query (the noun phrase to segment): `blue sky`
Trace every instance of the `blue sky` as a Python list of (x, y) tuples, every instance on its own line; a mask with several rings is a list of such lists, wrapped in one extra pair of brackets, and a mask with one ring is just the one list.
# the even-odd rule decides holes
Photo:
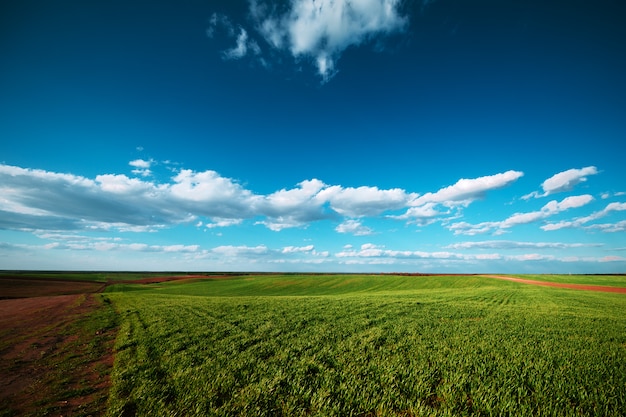
[(177, 1), (23, 1), (0, 5), (0, 45), (3, 57), (0, 85), (0, 269), (83, 269), (106, 270), (586, 273), (626, 272), (626, 45), (625, 6), (619, 1), (399, 1), (395, 0)]

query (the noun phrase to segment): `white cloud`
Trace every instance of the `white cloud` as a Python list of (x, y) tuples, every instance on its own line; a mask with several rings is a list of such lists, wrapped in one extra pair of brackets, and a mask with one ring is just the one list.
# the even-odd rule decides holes
[[(610, 203), (602, 210), (593, 213), (587, 216), (577, 218), (571, 221), (563, 221), (556, 223), (550, 223), (540, 227), (545, 231), (552, 231), (567, 228), (577, 228), (582, 227), (586, 224), (606, 216), (612, 212), (619, 211), (626, 211), (626, 203), (621, 203), (613, 202), (615, 203)], [(606, 225), (602, 226), (598, 225), (591, 226), (587, 226), (587, 228), (597, 228), (606, 231), (620, 231), (618, 223), (615, 230), (611, 225)]]
[(138, 159), (129, 162), (129, 165), (134, 167), (136, 168), (147, 169), (151, 167), (153, 161), (147, 161), (142, 159)]
[(304, 226), (313, 221), (321, 220), (330, 217), (323, 211), (324, 199), (318, 197), (318, 193), (327, 186), (321, 181), (316, 179), (302, 181), (297, 187), (289, 190), (283, 189), (268, 195), (257, 202), (258, 214), (262, 214), (268, 217), (268, 219), (257, 223), (264, 225), (272, 230), (277, 231), (287, 228)]
[(209, 38), (213, 38), (217, 30), (224, 30), (229, 37), (235, 37), (235, 29), (233, 25), (228, 17), (222, 14), (217, 13), (213, 13), (209, 20), (209, 25), (206, 33)]
[(201, 250), (199, 245), (181, 245), (183, 244), (165, 246), (157, 245), (150, 245), (143, 243), (119, 243), (110, 240), (77, 236), (80, 240), (68, 240), (64, 242), (57, 241), (43, 245), (43, 248), (49, 250), (95, 251), (100, 252), (121, 251), (163, 253), (195, 253)]
[(593, 196), (586, 194), (588, 195), (571, 196), (564, 199), (558, 203), (554, 206), (549, 209), (558, 212), (568, 210), (568, 209), (581, 207), (593, 201)]
[(314, 245), (309, 245), (301, 247), (291, 246), (284, 247), (281, 252), (284, 254), (295, 253), (302, 253), (313, 252), (314, 250)]
[(263, 255), (268, 253), (271, 251), (264, 245), (260, 245), (253, 247), (243, 245), (239, 246), (226, 245), (216, 247), (211, 250), (212, 253), (217, 254), (221, 256), (237, 258), (243, 256), (243, 257)]
[(279, 50), (288, 50), (296, 59), (303, 57), (310, 59), (314, 62), (318, 73), (325, 82), (335, 74), (335, 64), (345, 49), (362, 44), (375, 37), (380, 37), (404, 30), (408, 22), (408, 18), (400, 15), (398, 10), (401, 0), (291, 0), (287, 10), (278, 10), (277, 6), (258, 0), (251, 0), (250, 5), (250, 14), (255, 22), (256, 28), (270, 46)]
[(418, 259), (447, 259), (456, 258), (460, 259), (465, 256), (445, 251), (430, 252), (401, 250), (390, 250), (378, 245), (368, 243), (361, 245), (360, 250), (355, 250), (351, 247), (344, 247), (344, 250), (335, 254), (336, 257), (343, 258), (380, 258), (403, 259), (407, 258)]
[(241, 224), (243, 221), (243, 219), (226, 219), (212, 218), (213, 222), (205, 224), (205, 228), (209, 229), (221, 227), (226, 227), (235, 226)]
[(131, 166), (136, 168), (132, 170), (132, 174), (140, 175), (144, 177), (151, 176), (152, 172), (150, 168), (154, 162), (152, 159), (147, 161), (142, 159), (138, 159), (129, 162), (130, 167)]
[(624, 220), (614, 223), (596, 224), (585, 227), (585, 229), (590, 230), (598, 230), (606, 233), (610, 233), (621, 232), (626, 231), (626, 220)]
[(96, 181), (99, 185), (102, 191), (118, 194), (126, 194), (141, 193), (152, 190), (154, 185), (135, 178), (130, 178), (122, 174), (120, 175), (106, 174), (96, 176)]
[(239, 59), (246, 55), (247, 51), (247, 46), (248, 36), (246, 30), (240, 27), (240, 32), (237, 38), (237, 43), (235, 47), (224, 52), (224, 57), (227, 59)]
[(451, 244), (445, 247), (448, 249), (496, 249), (503, 250), (526, 249), (532, 248), (535, 249), (564, 249), (584, 247), (593, 247), (604, 246), (600, 244), (568, 243), (556, 242), (526, 242), (502, 240), (493, 240), (487, 241), (466, 242)]
[(195, 172), (190, 170), (183, 169), (172, 179), (174, 183), (160, 188), (158, 193), (164, 201), (168, 201), (173, 204), (177, 204), (176, 210), (212, 218), (227, 219), (238, 219), (249, 218), (256, 214), (254, 206), (260, 201), (260, 197), (245, 189), (232, 179), (223, 177), (214, 171)]
[(261, 53), (261, 49), (255, 40), (249, 39), (247, 31), (243, 28), (240, 28), (239, 34), (236, 41), (236, 46), (223, 52), (224, 59), (240, 59), (247, 55), (250, 50), (254, 55), (258, 55)]
[[(410, 223), (415, 223), (422, 226), (430, 224), (436, 221), (436, 217), (449, 213), (449, 211), (443, 212), (436, 210), (436, 205), (442, 205), (449, 208), (457, 208), (466, 207), (476, 200), (484, 197), (488, 191), (502, 188), (509, 185), (524, 175), (523, 172), (510, 170), (503, 173), (480, 177), (472, 179), (460, 179), (453, 185), (441, 189), (434, 193), (430, 192), (414, 198), (408, 202), (409, 208), (404, 214), (390, 217), (399, 220), (406, 220)], [(458, 229), (460, 224), (467, 224), (465, 223), (457, 223), (453, 228)]]
[(330, 186), (319, 192), (318, 198), (329, 202), (332, 209), (342, 215), (351, 217), (374, 216), (386, 211), (399, 209), (404, 207), (413, 199), (417, 197), (417, 194), (407, 193), (403, 190), (398, 188), (386, 190), (382, 190), (375, 187), (369, 187), (365, 186), (354, 188), (344, 188), (340, 186)]
[(456, 235), (463, 235), (472, 236), (476, 235), (490, 232), (495, 229), (499, 226), (501, 222), (483, 222), (476, 224), (471, 224), (467, 222), (457, 222), (447, 226), (448, 230), (452, 231)]
[(0, 203), (0, 210), (5, 212), (0, 223), (0, 227), (21, 230), (50, 230), (107, 229), (111, 227), (121, 230), (140, 230), (191, 221), (197, 216), (236, 219), (248, 218), (252, 215), (251, 207), (257, 197), (231, 180), (220, 176), (212, 171), (199, 173), (183, 170), (173, 179), (173, 183), (159, 185), (149, 181), (114, 174), (99, 175), (93, 180), (74, 175), (0, 165), (0, 194), (4, 196)]
[(411, 206), (420, 206), (427, 203), (439, 203), (449, 207), (458, 206), (466, 206), (476, 200), (484, 197), (487, 191), (506, 187), (524, 175), (523, 172), (511, 170), (503, 173), (471, 179), (460, 179), (453, 185), (441, 189), (435, 193), (427, 193), (417, 198), (411, 202)]
[(586, 181), (588, 176), (597, 174), (598, 170), (594, 165), (579, 169), (571, 169), (558, 173), (547, 179), (542, 183), (543, 195), (536, 192), (531, 193), (522, 197), (524, 199), (544, 197), (553, 194), (570, 190), (580, 183)]
[(441, 216), (449, 213), (449, 211), (443, 212), (438, 211), (434, 208), (438, 205), (435, 203), (428, 203), (417, 207), (410, 207), (403, 215), (390, 215), (386, 217), (398, 220), (406, 220), (408, 224), (416, 224), (419, 226), (426, 226), (433, 223)]
[[(537, 211), (522, 213), (515, 213), (503, 221), (487, 222), (472, 224), (465, 222), (459, 222), (451, 224), (448, 229), (454, 232), (455, 235), (474, 235), (494, 231), (495, 234), (501, 234), (510, 228), (519, 225), (533, 223), (569, 209), (581, 207), (587, 204), (594, 199), (591, 195), (570, 196), (559, 202), (553, 200), (544, 205), (541, 210)], [(543, 225), (542, 230), (547, 230)]]
[(600, 262), (621, 262), (626, 261), (626, 258), (618, 256), (607, 256), (600, 259)]
[[(184, 169), (176, 171), (169, 181), (160, 183), (142, 178), (132, 178), (122, 174), (97, 175), (92, 179), (75, 175), (28, 169), (0, 164), (0, 229), (27, 231), (68, 236), (68, 240), (54, 239), (54, 249), (114, 251), (124, 247), (122, 242), (69, 239), (70, 235), (86, 231), (93, 233), (116, 231), (123, 232), (151, 232), (181, 224), (211, 229), (239, 225), (248, 219), (251, 224), (261, 224), (273, 231), (296, 227), (306, 227), (312, 222), (328, 219), (337, 220), (335, 232), (362, 236), (373, 235), (364, 218), (377, 216), (426, 225), (451, 212), (440, 207), (454, 207), (458, 204), (465, 205), (484, 195), (487, 191), (508, 185), (524, 174), (514, 171), (472, 179), (463, 179), (436, 192), (420, 195), (397, 188), (385, 189), (370, 186), (348, 187), (329, 185), (318, 179), (305, 180), (295, 186), (264, 195), (256, 194), (236, 181), (209, 170), (200, 172)], [(445, 223), (445, 227), (457, 235), (471, 235), (490, 232), (497, 234), (504, 233), (514, 226), (542, 220), (557, 213), (584, 206), (594, 199), (589, 195), (567, 197), (561, 201), (551, 201), (535, 212), (517, 213), (502, 221), (471, 224), (467, 222)], [(443, 252), (392, 251), (382, 247), (367, 247), (358, 252), (349, 247), (342, 251), (344, 255), (353, 252), (359, 256), (413, 259), (466, 259), (462, 256)], [(604, 210), (577, 219), (569, 226), (564, 223), (543, 225), (544, 230), (555, 230), (562, 227), (584, 226), (603, 232), (623, 231), (624, 223), (587, 226), (591, 222), (612, 212), (626, 210), (626, 203), (609, 203)], [(170, 251), (209, 257), (227, 253), (258, 255), (262, 247), (219, 247), (205, 255), (195, 244), (184, 248), (179, 246), (152, 248), (144, 246), (125, 247), (130, 251)], [(131, 167), (151, 167), (152, 161), (134, 160)], [(285, 247), (286, 253), (296, 253), (296, 247)], [(302, 257), (306, 252), (321, 257), (324, 252), (307, 252), (302, 249)], [(404, 214), (395, 216), (394, 211), (406, 210)]]
[(555, 257), (550, 255), (543, 255), (535, 253), (530, 253), (532, 254), (513, 255), (506, 258), (510, 259), (524, 262), (529, 261), (555, 260)]
[(374, 234), (372, 229), (361, 224), (361, 222), (356, 220), (348, 220), (338, 225), (335, 230), (339, 233), (347, 233), (352, 234), (356, 236), (364, 236)]

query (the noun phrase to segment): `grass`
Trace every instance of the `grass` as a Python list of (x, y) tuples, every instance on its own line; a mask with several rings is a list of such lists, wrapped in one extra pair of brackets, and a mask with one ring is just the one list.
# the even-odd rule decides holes
[(439, 416), (478, 415), (527, 416), (544, 415), (577, 416), (583, 415), (620, 416), (626, 407), (626, 296), (538, 287), (478, 277), (310, 276), (251, 276), (143, 286), (125, 284), (110, 287), (108, 295), (121, 315), (108, 415), (113, 416), (312, 416)]

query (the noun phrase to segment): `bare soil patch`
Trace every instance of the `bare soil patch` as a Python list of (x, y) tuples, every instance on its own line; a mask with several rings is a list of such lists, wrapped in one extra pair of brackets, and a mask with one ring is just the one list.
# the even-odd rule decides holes
[(0, 407), (5, 415), (25, 416), (36, 415), (91, 415), (96, 416), (104, 413), (110, 383), (108, 376), (113, 364), (113, 351), (114, 329), (104, 329), (88, 334), (76, 326), (77, 321), (81, 320), (102, 306), (93, 296), (83, 295), (50, 296), (4, 300), (0, 300)]
[(162, 276), (148, 277), (140, 279), (112, 281), (109, 282), (108, 285), (120, 284), (150, 284), (166, 282), (172, 281), (205, 279), (208, 280), (217, 280), (230, 279), (236, 276), (234, 275), (175, 275), (173, 276)]
[(504, 280), (534, 285), (580, 290), (589, 291), (593, 291), (617, 293), (622, 293), (626, 294), (626, 288), (624, 287), (601, 286), (595, 285), (573, 284), (542, 281), (531, 280), (527, 279), (506, 276), (496, 275), (480, 275), (484, 277)]
[(0, 299), (36, 297), (59, 295), (78, 294), (82, 294), (99, 292), (103, 289), (105, 285), (101, 283), (84, 281), (53, 279), (42, 279), (14, 276), (0, 276)]

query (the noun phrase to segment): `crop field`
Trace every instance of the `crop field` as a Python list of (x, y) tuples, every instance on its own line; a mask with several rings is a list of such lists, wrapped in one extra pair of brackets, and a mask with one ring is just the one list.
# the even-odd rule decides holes
[[(119, 325), (108, 415), (115, 416), (488, 416), (624, 416), (626, 401), (626, 295), (536, 286), (476, 276), (465, 276), (253, 275), (220, 279), (175, 281), (144, 285), (128, 283), (111, 285), (101, 297), (117, 309)], [(586, 284), (626, 286), (626, 277), (586, 277)], [(562, 276), (562, 282), (582, 282)]]

